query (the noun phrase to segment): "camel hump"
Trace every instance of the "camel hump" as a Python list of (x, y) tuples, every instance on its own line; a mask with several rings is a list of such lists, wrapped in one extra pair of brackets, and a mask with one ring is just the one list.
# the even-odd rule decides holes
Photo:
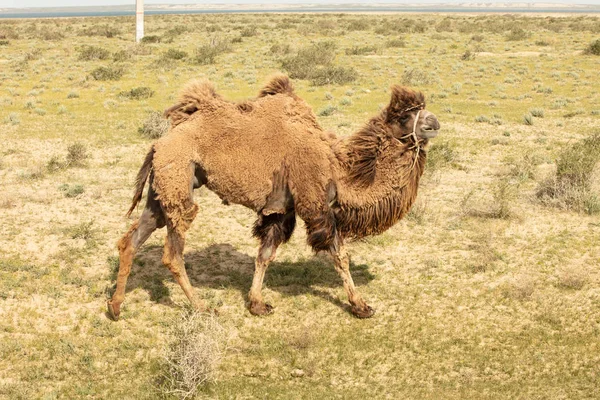
[(282, 74), (278, 74), (273, 76), (267, 85), (260, 90), (258, 97), (265, 97), (271, 95), (282, 94), (286, 94), (290, 95), (294, 94), (294, 89), (292, 84), (287, 76)]
[(178, 103), (164, 111), (164, 116), (170, 119), (173, 127), (185, 121), (191, 115), (200, 109), (208, 107), (216, 100), (222, 99), (216, 92), (212, 83), (206, 80), (192, 80), (184, 86), (179, 95)]

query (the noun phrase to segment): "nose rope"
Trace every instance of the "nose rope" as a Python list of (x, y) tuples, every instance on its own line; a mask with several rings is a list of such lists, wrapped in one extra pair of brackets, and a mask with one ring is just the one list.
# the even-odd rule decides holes
[(411, 168), (412, 169), (415, 167), (421, 148), (416, 132), (416, 128), (418, 123), (419, 118), (421, 110), (423, 109), (419, 109), (415, 117), (412, 132), (408, 133), (400, 138), (403, 139), (411, 137), (413, 138), (414, 142), (413, 146), (409, 148), (409, 150), (416, 149), (415, 155)]

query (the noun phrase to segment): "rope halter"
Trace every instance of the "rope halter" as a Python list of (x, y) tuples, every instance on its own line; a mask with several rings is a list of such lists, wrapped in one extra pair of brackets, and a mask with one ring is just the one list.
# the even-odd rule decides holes
[(417, 105), (406, 109), (403, 112), (411, 111), (417, 109), (417, 113), (414, 119), (413, 127), (413, 131), (401, 137), (401, 139), (412, 138), (414, 142), (412, 146), (408, 150), (416, 149), (415, 156), (411, 168), (412, 170), (416, 164), (418, 158), (420, 153), (422, 140), (418, 138), (416, 133), (416, 129), (419, 119), (420, 113), (423, 109), (423, 102)]

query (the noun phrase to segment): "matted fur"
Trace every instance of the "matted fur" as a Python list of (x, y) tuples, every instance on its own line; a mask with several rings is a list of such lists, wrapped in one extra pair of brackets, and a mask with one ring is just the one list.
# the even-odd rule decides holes
[(347, 138), (339, 139), (321, 129), (311, 108), (294, 94), (292, 85), (286, 76), (276, 75), (259, 93), (257, 98), (238, 103), (227, 101), (217, 94), (212, 84), (206, 81), (193, 81), (184, 87), (176, 104), (166, 112), (173, 124), (170, 133), (155, 143), (153, 161), (153, 187), (169, 220), (186, 230), (198, 210), (192, 200), (190, 181), (194, 175), (194, 168), (201, 168), (207, 172), (206, 186), (217, 194), (226, 203), (242, 204), (262, 214), (254, 230), (255, 235), (262, 236), (269, 223), (268, 215), (295, 212), (305, 221), (309, 244), (316, 250), (326, 250), (332, 246), (337, 234), (342, 238), (358, 238), (383, 232), (405, 215), (414, 201), (425, 161), (425, 152), (421, 151), (415, 164), (415, 145), (402, 137), (405, 133), (399, 126), (408, 109), (424, 106), (424, 97), (421, 93), (397, 86), (393, 86), (390, 104), (356, 133)]
[(166, 225), (168, 230), (163, 259), (189, 300), (199, 308), (204, 306), (194, 300), (193, 289), (186, 273), (183, 257), (185, 234), (199, 209), (193, 199), (193, 189), (204, 185), (219, 196), (224, 204), (237, 203), (252, 209), (259, 215), (252, 232), (261, 241), (252, 284), (248, 296), (249, 311), (257, 316), (272, 313), (272, 306), (264, 302), (261, 289), (267, 266), (276, 256), (277, 247), (288, 240), (294, 231), (296, 215), (305, 221), (308, 242), (315, 251), (325, 250), (330, 252), (347, 293), (352, 313), (361, 319), (372, 316), (374, 311), (362, 298), (355, 287), (349, 269), (349, 259), (343, 244), (345, 238), (358, 238), (383, 232), (406, 214), (416, 198), (419, 180), (425, 164), (425, 152), (420, 149), (428, 140), (417, 135), (417, 127), (432, 130), (440, 127), (431, 113), (415, 111), (424, 107), (423, 94), (399, 87), (393, 87), (390, 105), (349, 138), (338, 138), (320, 127), (311, 108), (295, 94), (287, 77), (279, 75), (273, 78), (260, 92), (257, 98), (237, 103), (227, 101), (220, 97), (208, 81), (194, 81), (183, 89), (178, 103), (164, 112), (172, 123), (170, 132), (155, 142), (138, 174), (131, 212), (140, 200), (145, 181), (150, 182), (148, 203), (142, 215), (119, 242), (120, 263), (116, 291), (107, 305), (110, 318), (118, 319), (128, 277), (135, 252), (155, 229)]

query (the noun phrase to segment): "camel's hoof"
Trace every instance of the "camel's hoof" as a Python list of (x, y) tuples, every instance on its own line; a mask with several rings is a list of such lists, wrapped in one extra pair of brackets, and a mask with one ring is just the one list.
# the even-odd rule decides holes
[(262, 316), (272, 314), (274, 309), (270, 304), (266, 303), (251, 303), (249, 309), (250, 313), (257, 316)]
[(110, 300), (108, 301), (107, 302), (107, 315), (110, 319), (114, 321), (118, 321), (119, 320), (120, 310), (120, 306), (114, 307), (111, 300)]
[(364, 319), (372, 317), (375, 313), (375, 309), (374, 309), (367, 305), (366, 306), (365, 304), (366, 308), (359, 308), (355, 306), (351, 306), (351, 311), (354, 316), (360, 319)]

